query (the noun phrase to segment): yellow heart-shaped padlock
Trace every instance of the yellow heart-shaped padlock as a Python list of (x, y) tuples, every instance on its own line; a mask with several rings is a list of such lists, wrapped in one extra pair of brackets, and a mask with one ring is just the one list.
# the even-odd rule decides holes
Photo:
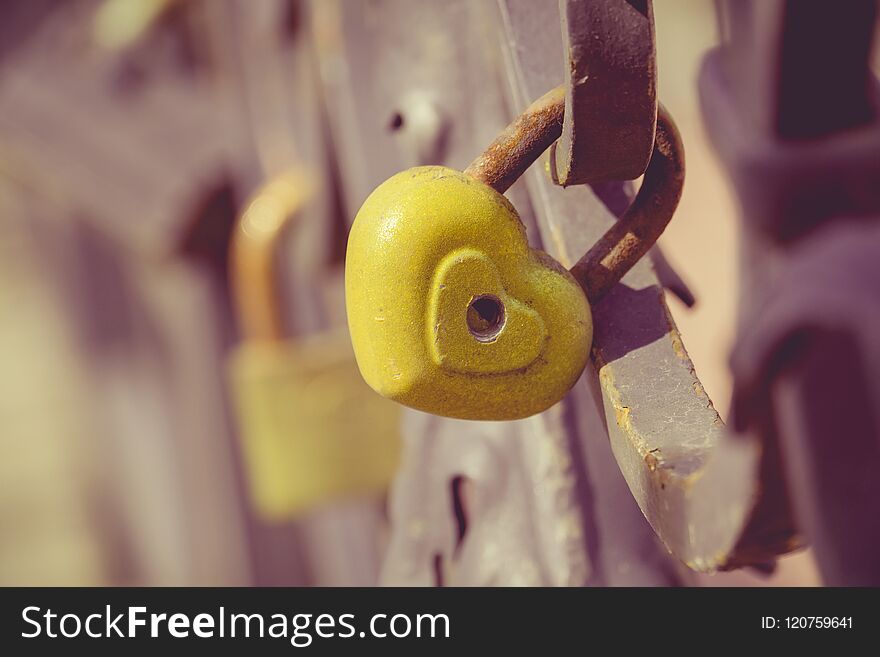
[[(599, 298), (650, 248), (671, 217), (680, 194), (683, 171), (680, 143), (671, 120), (660, 110), (653, 155), (637, 198), (618, 223), (569, 271), (545, 253), (529, 247), (523, 222), (502, 192), (559, 136), (565, 92), (557, 88), (532, 105), (464, 173), (442, 166), (420, 166), (395, 175), (378, 187), (363, 204), (350, 231), (346, 261), (345, 284), (349, 327), (359, 369), (369, 385), (383, 395), (411, 407), (439, 415), (475, 420), (510, 420), (539, 413), (561, 399), (579, 377), (589, 357), (592, 335), (590, 302)], [(528, 148), (517, 148), (527, 135)]]
[(425, 166), (396, 174), (373, 192), (359, 212), (349, 237), (346, 266), (346, 297), (350, 331), (362, 376), (377, 392), (410, 406), (436, 414), (475, 419), (510, 419), (535, 414), (558, 400), (579, 376), (587, 360), (592, 331), (589, 306), (581, 288), (571, 274), (545, 254), (529, 248), (524, 227), (513, 207), (502, 194), (462, 173), (445, 167)]

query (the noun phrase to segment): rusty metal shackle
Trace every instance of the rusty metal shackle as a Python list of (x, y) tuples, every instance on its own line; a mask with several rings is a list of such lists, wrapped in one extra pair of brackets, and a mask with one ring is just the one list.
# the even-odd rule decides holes
[[(637, 195), (624, 214), (570, 270), (592, 304), (600, 300), (654, 244), (670, 221), (680, 199), (684, 178), (684, 152), (677, 127), (666, 109), (659, 102), (653, 151)], [(465, 169), (465, 173), (488, 185), (500, 193), (505, 191), (561, 136), (565, 109), (565, 84), (550, 91), (534, 102), (518, 117)]]

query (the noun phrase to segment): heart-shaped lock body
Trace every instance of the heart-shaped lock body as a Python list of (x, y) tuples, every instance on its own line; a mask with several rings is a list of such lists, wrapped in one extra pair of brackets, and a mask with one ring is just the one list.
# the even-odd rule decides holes
[(491, 187), (454, 169), (427, 165), (404, 171), (387, 180), (370, 195), (357, 215), (349, 237), (345, 277), (348, 322), (358, 365), (365, 380), (379, 393), (411, 407), (439, 415), (468, 419), (516, 420), (542, 411), (558, 401), (579, 377), (588, 359), (592, 335), (591, 311), (583, 291), (569, 272), (547, 254), (529, 247), (524, 226), (509, 201)]

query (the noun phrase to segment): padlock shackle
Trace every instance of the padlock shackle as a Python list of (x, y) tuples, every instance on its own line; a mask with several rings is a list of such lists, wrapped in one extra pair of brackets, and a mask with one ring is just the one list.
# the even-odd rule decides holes
[(561, 136), (565, 106), (565, 85), (561, 85), (548, 92), (528, 106), (524, 112), (510, 123), (494, 141), (464, 170), (465, 174), (474, 177), (502, 194)]
[(657, 125), (652, 155), (637, 195), (624, 213), (570, 270), (583, 289), (591, 303), (597, 302), (651, 249), (670, 221), (679, 203), (684, 183), (684, 151), (677, 127), (663, 104), (658, 104)]
[(272, 178), (254, 194), (236, 224), (230, 244), (230, 284), (236, 318), (243, 338), (252, 341), (283, 341), (286, 333), (280, 305), (280, 292), (278, 288), (277, 253), (279, 245), (294, 221), (302, 217), (304, 208), (314, 195), (314, 185), (311, 177), (302, 170), (288, 170)]
[[(648, 252), (670, 221), (680, 199), (684, 178), (684, 152), (677, 127), (666, 109), (658, 103), (657, 127), (651, 159), (636, 197), (623, 215), (570, 270), (591, 303), (598, 302), (636, 262)], [(503, 194), (561, 135), (565, 106), (565, 85), (560, 85), (534, 102), (499, 135), (485, 151), (472, 162), (464, 172)]]

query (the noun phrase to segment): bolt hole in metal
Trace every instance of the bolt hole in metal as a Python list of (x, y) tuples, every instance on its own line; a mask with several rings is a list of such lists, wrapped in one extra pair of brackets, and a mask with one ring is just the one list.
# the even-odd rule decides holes
[(466, 319), (469, 331), (479, 342), (491, 342), (495, 340), (503, 328), (505, 321), (505, 311), (504, 306), (500, 299), (493, 295), (480, 295), (472, 299), (467, 310)]
[(388, 130), (393, 132), (399, 130), (403, 128), (405, 123), (404, 118), (401, 112), (394, 112), (391, 116), (388, 123)]
[(469, 479), (461, 475), (454, 476), (450, 483), (450, 488), (452, 507), (456, 528), (456, 538), (455, 553), (459, 551), (468, 529), (468, 518), (466, 502), (470, 485)]

